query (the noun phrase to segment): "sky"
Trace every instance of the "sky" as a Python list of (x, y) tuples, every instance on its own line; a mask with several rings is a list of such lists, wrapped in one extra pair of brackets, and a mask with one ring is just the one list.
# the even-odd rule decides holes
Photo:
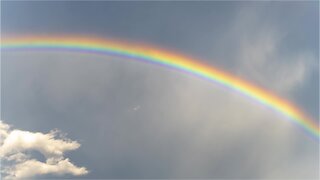
[[(1, 178), (67, 179), (139, 179), (143, 178), (158, 179), (190, 178), (235, 179), (319, 179), (319, 144), (279, 114), (240, 94), (204, 80), (166, 68), (110, 55), (96, 55), (72, 52), (43, 51), (1, 51), (1, 111), (0, 136)], [(152, 2), (73, 1), (19, 2), (1, 1), (1, 37), (36, 35), (57, 36), (62, 35), (109, 38), (151, 44), (196, 58), (201, 62), (230, 73), (293, 103), (319, 123), (319, 1), (303, 2)]]

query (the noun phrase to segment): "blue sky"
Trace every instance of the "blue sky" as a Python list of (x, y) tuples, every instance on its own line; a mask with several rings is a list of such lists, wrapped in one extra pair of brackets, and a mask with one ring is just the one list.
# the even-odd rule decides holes
[[(0, 134), (7, 138), (19, 129), (21, 134), (40, 132), (44, 143), (51, 147), (57, 142), (72, 146), (70, 152), (66, 149), (61, 150), (62, 156), (37, 148), (26, 151), (17, 149), (20, 159), (15, 161), (8, 160), (12, 155), (5, 157), (2, 164), (2, 175), (7, 177), (10, 173), (17, 176), (22, 163), (31, 162), (44, 162), (40, 166), (47, 166), (49, 159), (66, 163), (66, 157), (72, 165), (63, 172), (56, 166), (54, 171), (40, 175), (38, 171), (26, 177), (43, 178), (195, 178), (311, 178), (315, 179), (319, 177), (319, 150), (318, 143), (313, 141), (282, 117), (234, 92), (229, 92), (219, 86), (182, 74), (156, 66), (128, 61), (110, 56), (100, 56), (67, 52), (50, 52), (2, 52), (1, 57), (1, 117), (2, 121)], [(152, 44), (195, 57), (206, 63), (224, 70), (266, 89), (292, 102), (314, 119), (319, 119), (319, 2), (129, 2), (16, 2), (2, 1), (1, 6), (1, 37), (16, 35), (56, 35), (63, 34), (117, 38)], [(56, 136), (56, 141), (50, 140), (49, 132), (56, 128), (74, 141), (73, 145), (68, 144), (65, 138)], [(78, 170), (85, 167), (87, 172)], [(21, 159), (21, 154), (29, 156)]]

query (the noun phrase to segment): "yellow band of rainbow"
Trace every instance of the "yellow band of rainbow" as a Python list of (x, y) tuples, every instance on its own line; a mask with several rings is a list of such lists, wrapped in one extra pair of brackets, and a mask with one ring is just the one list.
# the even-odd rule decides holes
[(1, 40), (1, 50), (37, 50), (41, 49), (56, 50), (78, 51), (88, 53), (113, 55), (122, 56), (131, 59), (137, 59), (141, 61), (162, 65), (181, 71), (186, 72), (222, 85), (249, 97), (262, 104), (271, 108), (287, 117), (292, 122), (305, 131), (318, 141), (319, 139), (319, 125), (313, 120), (306, 115), (291, 103), (274, 95), (266, 90), (253, 85), (230, 74), (222, 71), (214, 67), (203, 64), (198, 61), (188, 57), (156, 48), (154, 46), (138, 44), (133, 44), (101, 38), (91, 38), (71, 36), (52, 36), (48, 37), (38, 36), (29, 36), (25, 37), (21, 37), (5, 38)]

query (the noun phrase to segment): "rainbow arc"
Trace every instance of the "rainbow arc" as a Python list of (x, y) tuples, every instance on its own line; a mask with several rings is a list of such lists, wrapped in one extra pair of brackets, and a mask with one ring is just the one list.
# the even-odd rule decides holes
[(285, 116), (293, 123), (317, 140), (319, 140), (319, 136), (320, 128), (318, 124), (301, 111), (293, 104), (275, 95), (270, 92), (236, 77), (228, 73), (211, 66), (206, 65), (197, 60), (180, 54), (162, 50), (154, 46), (139, 44), (131, 44), (126, 42), (97, 38), (92, 38), (69, 36), (45, 37), (37, 36), (22, 37), (6, 38), (1, 40), (1, 50), (11, 50), (15, 51), (20, 50), (55, 50), (72, 51), (84, 53), (89, 53), (107, 55), (113, 55), (155, 64), (181, 71), (188, 74), (196, 76), (221, 85), (248, 97), (258, 102), (263, 105), (268, 107)]

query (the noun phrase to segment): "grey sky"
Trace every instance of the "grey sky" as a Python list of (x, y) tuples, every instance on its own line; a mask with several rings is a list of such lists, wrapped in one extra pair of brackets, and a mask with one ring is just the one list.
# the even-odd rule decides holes
[[(79, 142), (82, 146), (66, 155), (76, 165), (86, 167), (90, 172), (84, 176), (61, 176), (65, 178), (302, 178), (319, 178), (319, 150), (318, 143), (314, 142), (295, 127), (280, 116), (234, 92), (230, 92), (216, 85), (163, 68), (112, 57), (60, 52), (2, 52), (1, 58), (2, 120), (16, 128), (34, 132), (47, 132), (56, 128), (68, 134), (68, 137)], [(11, 35), (27, 35), (74, 34), (118, 38), (153, 44), (177, 51), (197, 58), (265, 88), (293, 102), (305, 112), (318, 120), (319, 78), (319, 31), (318, 2), (139, 2), (8, 2), (1, 2), (1, 26), (2, 36)], [(40, 177), (58, 177), (49, 175)]]

